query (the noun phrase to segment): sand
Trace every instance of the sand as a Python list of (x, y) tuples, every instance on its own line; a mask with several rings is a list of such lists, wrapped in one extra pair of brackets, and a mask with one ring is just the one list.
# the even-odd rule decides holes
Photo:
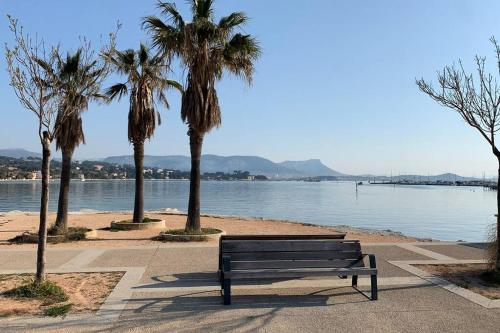
[(23, 299), (7, 298), (1, 294), (6, 291), (12, 289), (21, 285), (33, 278), (33, 275), (0, 275), (0, 318), (1, 317), (17, 315), (42, 315), (44, 309), (65, 304), (72, 304), (68, 314), (94, 311), (98, 310), (101, 305), (124, 274), (121, 272), (109, 272), (107, 273), (76, 273), (54, 274), (47, 274), (47, 279), (54, 282), (64, 290), (70, 299), (65, 302), (47, 305), (42, 300), (30, 299)]
[[(318, 234), (347, 233), (347, 239), (357, 239), (363, 242), (375, 243), (380, 242), (410, 242), (419, 241), (419, 239), (404, 236), (395, 232), (372, 230), (357, 229), (344, 226), (337, 228), (303, 224), (296, 222), (271, 220), (253, 219), (237, 217), (202, 216), (201, 222), (203, 227), (222, 229), (228, 234)], [(120, 212), (106, 212), (104, 213), (71, 213), (69, 217), (69, 226), (87, 227), (98, 231), (98, 239), (94, 240), (56, 244), (50, 244), (51, 247), (82, 247), (93, 246), (112, 247), (135, 246), (157, 244), (150, 239), (158, 234), (160, 230), (116, 231), (107, 230), (112, 221), (126, 220), (131, 218), (131, 214)], [(0, 248), (8, 246), (25, 247), (35, 247), (35, 244), (12, 245), (6, 241), (26, 231), (37, 232), (39, 216), (32, 213), (10, 213), (0, 216)], [(184, 228), (186, 216), (182, 214), (175, 214), (154, 212), (146, 214), (147, 217), (166, 220), (166, 229)], [(49, 221), (55, 221), (55, 214), (50, 214)]]

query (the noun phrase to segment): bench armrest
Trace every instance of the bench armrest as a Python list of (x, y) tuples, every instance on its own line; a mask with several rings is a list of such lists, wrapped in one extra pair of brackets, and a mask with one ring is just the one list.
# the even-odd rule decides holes
[(223, 256), (222, 257), (222, 272), (227, 272), (231, 271), (231, 257), (226, 255), (225, 255)]

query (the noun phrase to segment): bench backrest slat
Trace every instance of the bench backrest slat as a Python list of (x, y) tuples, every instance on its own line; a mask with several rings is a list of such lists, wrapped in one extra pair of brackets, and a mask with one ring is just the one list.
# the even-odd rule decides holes
[(364, 264), (362, 260), (357, 259), (355, 260), (283, 260), (261, 261), (231, 261), (231, 269), (236, 270), (261, 269), (274, 269), (297, 268), (331, 268), (364, 267)]
[(225, 240), (221, 242), (221, 250), (223, 253), (244, 252), (290, 252), (313, 251), (361, 251), (359, 241), (345, 240), (265, 240), (251, 240), (247, 241), (237, 240)]
[(362, 255), (360, 251), (322, 251), (318, 252), (308, 251), (302, 252), (253, 252), (231, 253), (225, 253), (231, 256), (231, 260), (236, 261), (268, 260), (322, 260), (345, 259), (359, 259)]

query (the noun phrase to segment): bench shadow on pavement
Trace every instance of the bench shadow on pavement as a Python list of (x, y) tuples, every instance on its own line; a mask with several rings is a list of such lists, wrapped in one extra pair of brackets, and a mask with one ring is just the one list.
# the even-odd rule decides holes
[[(176, 311), (197, 311), (221, 309), (281, 308), (290, 307), (331, 306), (335, 305), (373, 302), (349, 286), (327, 287), (314, 287), (312, 279), (311, 286), (283, 288), (278, 289), (285, 290), (289, 292), (279, 294), (265, 287), (273, 283), (295, 279), (234, 280), (233, 286), (237, 286), (244, 290), (244, 285), (260, 285), (263, 289), (248, 289), (248, 294), (240, 293), (237, 290), (233, 296), (232, 306), (224, 306), (222, 300), (217, 273), (213, 272), (197, 272), (195, 273), (181, 273), (169, 275), (155, 276), (150, 278), (157, 283), (134, 287), (133, 291), (139, 293), (146, 290), (151, 291), (157, 288), (159, 292), (166, 292), (164, 288), (193, 287), (207, 287), (207, 290), (197, 290), (185, 291), (172, 289), (176, 296), (154, 297), (140, 297), (129, 299), (128, 303), (137, 305), (132, 312), (139, 313), (146, 312), (150, 310), (163, 312)], [(424, 286), (405, 286), (383, 287), (378, 290), (387, 291), (420, 288)], [(309, 290), (314, 288), (315, 291), (294, 295), (293, 289)], [(340, 302), (332, 303), (332, 299)], [(370, 289), (363, 287), (360, 289)]]

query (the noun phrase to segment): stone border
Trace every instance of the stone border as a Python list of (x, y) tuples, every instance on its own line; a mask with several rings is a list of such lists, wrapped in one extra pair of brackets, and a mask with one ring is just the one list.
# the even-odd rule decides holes
[(441, 287), (472, 302), (487, 308), (500, 308), (500, 299), (493, 300), (474, 292), (456, 285), (447, 280), (415, 267), (414, 265), (435, 265), (458, 264), (483, 264), (488, 262), (485, 260), (462, 260), (453, 259), (449, 260), (421, 260), (399, 261), (387, 261), (391, 264), (417, 276), (431, 283)]
[(218, 240), (222, 235), (226, 235), (226, 232), (224, 230), (216, 229), (222, 232), (213, 234), (193, 235), (184, 235), (170, 234), (166, 232), (161, 232), (157, 237), (156, 235), (155, 240), (161, 241), (172, 242), (193, 242), (211, 240)]
[(134, 223), (126, 221), (112, 221), (110, 225), (111, 229), (124, 231), (137, 230), (145, 230), (164, 229), (165, 227), (165, 220), (156, 220), (154, 221), (148, 222)]

